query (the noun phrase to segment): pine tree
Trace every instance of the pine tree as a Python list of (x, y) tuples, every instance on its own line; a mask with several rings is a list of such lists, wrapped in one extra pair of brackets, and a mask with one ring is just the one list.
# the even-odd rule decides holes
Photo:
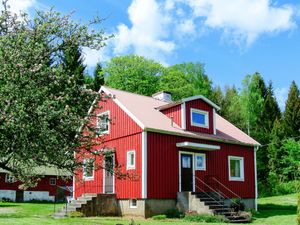
[(98, 62), (94, 71), (94, 77), (93, 90), (95, 91), (99, 91), (100, 88), (103, 84), (104, 86), (104, 75), (101, 64), (99, 63)]
[(65, 72), (70, 75), (73, 76), (78, 86), (79, 85), (84, 85), (85, 81), (84, 75), (84, 71), (86, 67), (83, 63), (84, 61), (81, 48), (77, 45), (73, 44), (69, 44), (65, 41), (64, 46), (62, 60), (63, 67)]
[(300, 136), (300, 101), (299, 90), (294, 80), (291, 85), (286, 103), (285, 109), (283, 117), (283, 123), (284, 133), (285, 137), (296, 137)]

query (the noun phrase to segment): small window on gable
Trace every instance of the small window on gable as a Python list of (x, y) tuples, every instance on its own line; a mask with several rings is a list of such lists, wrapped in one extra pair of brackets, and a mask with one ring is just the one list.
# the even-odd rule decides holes
[(244, 181), (244, 158), (242, 157), (233, 156), (229, 156), (229, 160), (228, 158), (229, 164), (229, 180), (234, 181)]
[(100, 135), (103, 134), (108, 134), (109, 132), (109, 122), (110, 124), (109, 117), (109, 111), (107, 111), (97, 115), (97, 125), (98, 131)]
[(128, 151), (127, 154), (127, 170), (131, 169), (135, 169), (135, 151)]
[(206, 111), (195, 109), (191, 108), (191, 125), (194, 126), (202, 127), (207, 128), (209, 127), (209, 125), (208, 112)]
[(92, 180), (94, 177), (94, 159), (92, 158), (88, 158), (90, 159), (84, 159), (83, 162), (83, 179), (86, 180)]
[(202, 154), (198, 153), (200, 154), (195, 154), (195, 169), (198, 170), (206, 170), (206, 155), (204, 154)]
[(50, 185), (56, 185), (56, 178), (50, 178)]
[(16, 182), (15, 178), (11, 175), (10, 174), (6, 174), (5, 177), (5, 182), (8, 183), (12, 183)]

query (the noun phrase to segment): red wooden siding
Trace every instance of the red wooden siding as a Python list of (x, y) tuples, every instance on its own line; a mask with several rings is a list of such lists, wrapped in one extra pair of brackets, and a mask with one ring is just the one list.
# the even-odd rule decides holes
[[(197, 99), (192, 101), (186, 102), (186, 129), (187, 131), (191, 131), (205, 133), (213, 134), (214, 131), (213, 126), (213, 110), (212, 106), (211, 106), (202, 100), (201, 99)], [(195, 126), (191, 126), (191, 114), (190, 109), (193, 108), (202, 110), (207, 111), (208, 111), (209, 117), (209, 128), (204, 128)]]
[[(97, 109), (96, 114), (107, 111), (109, 111), (111, 121), (109, 129), (109, 133), (102, 136), (104, 143), (99, 146), (95, 146), (94, 149), (98, 150), (104, 147), (115, 148), (116, 152), (115, 157), (116, 163), (122, 166), (122, 172), (124, 173), (128, 172), (132, 173), (133, 172), (140, 176), (141, 176), (141, 143), (142, 129), (119, 107), (112, 99), (108, 99), (106, 102), (100, 101), (98, 105), (102, 108)], [(81, 171), (76, 178), (75, 191), (75, 196), (76, 198), (85, 193), (103, 193), (103, 169), (99, 169), (94, 171), (94, 179), (90, 181), (82, 181), (82, 175)], [(118, 198), (141, 198), (141, 178), (139, 176), (137, 181), (115, 179), (115, 191)], [(136, 169), (132, 170), (126, 171), (126, 155), (128, 150), (136, 150)], [(103, 165), (103, 159), (99, 156), (96, 160), (96, 165)], [(92, 119), (92, 123), (96, 123), (96, 119)]]
[[(26, 189), (25, 191), (49, 191), (49, 195), (52, 196), (56, 195), (57, 191), (57, 186), (72, 186), (72, 179), (64, 180), (60, 178), (58, 180), (56, 176), (46, 176), (43, 178), (41, 178), (36, 187)], [(0, 173), (0, 184), (1, 190), (19, 190), (18, 186), (22, 184), (22, 183), (18, 181), (13, 183), (6, 183), (5, 180), (5, 173)], [(56, 178), (56, 185), (50, 185), (50, 178)]]
[[(194, 151), (199, 153), (201, 152), (206, 154), (206, 171), (196, 171), (196, 176), (202, 179), (208, 175), (213, 175), (227, 187), (239, 195), (244, 198), (255, 198), (254, 161), (254, 154), (253, 147), (250, 147), (200, 140), (163, 134), (148, 132), (147, 135), (147, 148), (147, 197), (150, 198), (176, 198), (176, 194), (179, 190), (179, 150), (176, 146), (176, 143), (186, 141), (198, 143), (218, 145), (221, 146), (221, 150), (213, 151)], [(228, 155), (236, 156), (240, 156), (244, 157), (244, 174), (245, 180), (244, 182), (236, 181), (229, 181)], [(234, 197), (231, 193), (226, 192), (225, 194)], [(190, 151), (187, 149), (180, 149), (184, 151)]]
[(181, 115), (181, 104), (178, 105), (161, 111), (161, 112), (170, 118), (173, 116), (174, 122), (181, 127), (182, 126)]
[[(135, 175), (136, 179), (115, 179), (115, 192), (118, 199), (127, 198), (141, 198), (141, 185), (142, 164), (141, 160), (142, 156), (142, 133), (140, 133), (109, 141), (106, 142), (105, 145), (112, 148), (115, 148), (115, 163), (120, 166), (120, 170), (123, 174), (128, 173), (131, 175)], [(100, 165), (94, 172), (94, 179), (89, 181), (82, 181), (82, 172), (80, 171), (78, 172), (77, 181), (75, 184), (75, 199), (85, 193), (103, 193), (103, 171), (102, 167), (103, 163), (103, 157), (99, 156), (96, 160), (95, 165)], [(127, 151), (131, 150), (135, 150), (135, 169), (131, 170), (126, 170), (127, 156)]]
[[(109, 129), (109, 134), (105, 134), (104, 136), (105, 140), (106, 141), (126, 136), (132, 134), (140, 132), (142, 132), (142, 130), (124, 111), (111, 99), (106, 100), (108, 101), (99, 101), (99, 105), (98, 103), (99, 108), (96, 110), (96, 114), (99, 114), (103, 112), (108, 111), (110, 112), (110, 116), (111, 122)], [(91, 122), (95, 122), (97, 120), (93, 119), (95, 120)]]

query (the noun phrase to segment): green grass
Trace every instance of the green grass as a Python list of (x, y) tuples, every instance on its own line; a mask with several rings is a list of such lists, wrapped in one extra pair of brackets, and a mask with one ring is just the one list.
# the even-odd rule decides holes
[[(58, 224), (67, 225), (111, 225), (120, 224), (129, 225), (131, 218), (109, 217), (76, 218), (53, 219), (49, 216), (54, 212), (54, 205), (45, 203), (0, 203), (0, 225), (32, 225), (30, 224), (39, 225), (60, 225)], [(296, 225), (296, 202), (297, 198), (295, 193), (292, 195), (280, 196), (264, 198), (259, 199), (259, 212), (254, 214), (254, 219), (253, 224), (276, 225)], [(143, 220), (145, 219), (135, 219), (136, 224), (145, 225), (180, 225), (201, 224), (199, 223), (194, 223), (176, 219), (168, 219), (159, 221), (151, 219)], [(55, 206), (57, 210), (64, 205), (60, 204)], [(208, 223), (214, 225), (221, 224), (219, 223)]]

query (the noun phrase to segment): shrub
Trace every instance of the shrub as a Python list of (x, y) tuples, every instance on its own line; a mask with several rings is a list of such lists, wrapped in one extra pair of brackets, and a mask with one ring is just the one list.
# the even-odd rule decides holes
[(300, 181), (296, 180), (292, 181), (291, 181), (283, 183), (278, 183), (278, 184), (273, 186), (272, 191), (273, 195), (282, 195), (291, 194), (295, 193), (300, 192)]
[(217, 223), (224, 222), (225, 221), (223, 216), (219, 215), (203, 214), (189, 214), (184, 217), (184, 220), (191, 222), (200, 222), (213, 223)]
[(244, 211), (245, 209), (245, 204), (243, 202), (242, 203), (240, 199), (233, 199), (231, 204), (230, 205), (230, 209), (231, 207), (234, 211), (235, 212)]
[(1, 201), (4, 202), (11, 202), (13, 201), (9, 198), (7, 198), (3, 197)]
[(79, 212), (75, 211), (77, 212), (72, 212), (68, 213), (68, 217), (74, 218), (79, 217), (84, 217), (84, 214), (80, 212)]
[(169, 209), (165, 212), (166, 217), (169, 218), (180, 218), (184, 215), (182, 213), (177, 210), (179, 209), (173, 208)]
[(298, 225), (300, 225), (300, 192), (298, 195), (298, 204), (297, 215), (297, 219)]
[(167, 218), (167, 216), (163, 214), (161, 215), (156, 215), (151, 218), (154, 220), (163, 220)]

